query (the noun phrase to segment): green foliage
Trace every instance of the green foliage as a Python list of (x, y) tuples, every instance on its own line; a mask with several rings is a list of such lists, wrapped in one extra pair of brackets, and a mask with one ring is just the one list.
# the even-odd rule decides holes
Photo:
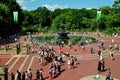
[[(81, 25), (80, 21), (82, 20), (81, 17), (82, 16), (79, 10), (69, 9), (68, 11), (63, 13), (55, 18), (55, 19), (52, 24), (52, 29), (53, 29), (58, 30), (60, 25), (60, 24), (65, 23), (66, 24), (66, 28), (67, 30), (76, 29), (80, 29), (80, 23)], [(55, 29), (55, 28), (56, 28), (57, 29)]]
[(114, 9), (120, 9), (120, 5), (118, 4), (120, 4), (120, 0), (115, 0), (113, 6)]
[(36, 38), (36, 39), (45, 41), (49, 41), (55, 37), (51, 35), (48, 36), (41, 36)]
[[(30, 28), (29, 25), (30, 26), (34, 26), (32, 27), (31, 28), (31, 30), (45, 33), (51, 30), (53, 32), (57, 32), (59, 31), (59, 27), (62, 23), (66, 24), (66, 30), (71, 31), (80, 31), (84, 32), (91, 31), (96, 31), (98, 29), (101, 31), (106, 30), (106, 29), (111, 27), (112, 25), (115, 29), (115, 27), (119, 27), (120, 23), (120, 16), (119, 18), (120, 14), (119, 13), (115, 14), (114, 14), (113, 10), (114, 9), (109, 6), (103, 6), (98, 9), (101, 11), (102, 11), (102, 15), (99, 21), (97, 23), (96, 21), (97, 9), (84, 9), (86, 8), (80, 9), (70, 9), (72, 8), (64, 9), (57, 9), (54, 11), (50, 11), (45, 7), (40, 7), (35, 10), (29, 11), (23, 11), (23, 12), (25, 16), (25, 20), (23, 21), (23, 25), (29, 27), (26, 27), (29, 32)], [(36, 26), (38, 27), (35, 27)]]
[[(9, 14), (10, 10), (9, 10), (8, 6), (2, 3), (0, 3), (0, 16), (5, 16), (4, 17)], [(5, 15), (3, 15), (3, 14), (4, 14)]]
[(23, 22), (22, 23), (23, 26), (29, 26), (34, 24), (32, 23), (34, 23), (32, 14), (30, 14), (30, 12), (26, 10), (23, 10), (24, 18)]
[(81, 42), (86, 40), (90, 41), (88, 40), (92, 40), (94, 43), (96, 40), (96, 39), (92, 37), (80, 36), (72, 36), (72, 37), (74, 40), (74, 42), (79, 42), (80, 41)]
[(103, 7), (100, 7), (101, 12), (102, 10), (102, 14), (106, 15), (110, 14), (111, 8), (110, 6), (102, 6)]
[[(0, 0), (0, 27), (1, 25), (2, 29), (0, 29), (0, 36), (4, 38), (5, 38), (13, 34), (19, 34), (19, 33), (21, 30), (21, 26), (20, 26), (22, 22), (23, 18), (22, 11), (20, 7), (16, 1), (17, 0), (10, 0), (4, 1), (6, 0)], [(19, 14), (18, 19), (19, 17), (18, 24), (15, 24), (13, 18), (13, 13), (14, 11), (18, 11), (19, 12), (18, 16)]]
[[(2, 37), (6, 37), (13, 34), (25, 33), (29, 31), (30, 32), (41, 32), (46, 33), (50, 31), (54, 32), (58, 32), (59, 31), (59, 27), (62, 23), (66, 24), (66, 30), (69, 31), (80, 31), (84, 32), (89, 31), (95, 31), (99, 29), (99, 31), (101, 31), (104, 33), (119, 33), (120, 21), (120, 0), (115, 0), (112, 6), (113, 7), (107, 6), (102, 6), (98, 9), (88, 9), (84, 8), (80, 9), (73, 9), (69, 8), (65, 9), (57, 9), (53, 11), (48, 10), (46, 7), (39, 7), (36, 9), (31, 11), (23, 10), (21, 8), (17, 2), (15, 1), (17, 0), (0, 0), (0, 27), (1, 25), (2, 29), (0, 29), (0, 36)], [(13, 18), (13, 13), (14, 11), (18, 11), (18, 24), (15, 24)], [(102, 12), (101, 17), (99, 21), (96, 21), (97, 10), (99, 10)], [(22, 28), (22, 32), (21, 30)]]
[(82, 40), (82, 37), (80, 36), (75, 36), (73, 37), (76, 43), (77, 42)]
[(120, 33), (120, 28), (107, 28), (107, 29), (102, 31), (102, 33), (107, 34), (114, 34), (112, 33), (116, 34), (118, 33), (119, 35)]
[(36, 24), (35, 26), (23, 27), (22, 26), (22, 30), (21, 34), (26, 34), (28, 32), (32, 32), (30, 33), (37, 32), (38, 32), (38, 26)]

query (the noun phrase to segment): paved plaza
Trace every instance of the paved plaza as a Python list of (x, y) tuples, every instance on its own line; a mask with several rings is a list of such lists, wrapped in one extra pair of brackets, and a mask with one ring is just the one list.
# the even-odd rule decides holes
[[(85, 48), (85, 50), (80, 49), (77, 45), (73, 45), (71, 49), (66, 45), (61, 49), (63, 50), (61, 51), (70, 53), (71, 56), (76, 56), (78, 60), (78, 64), (73, 67), (75, 68), (71, 69), (68, 69), (67, 60), (69, 60), (65, 57), (63, 57), (63, 61), (61, 68), (61, 73), (55, 78), (53, 80), (105, 80), (106, 74), (107, 76), (107, 71), (104, 71), (99, 74), (100, 76), (100, 78), (98, 79), (94, 76), (96, 76), (98, 72), (97, 69), (99, 58), (97, 53), (99, 49), (96, 42), (95, 43), (87, 45)], [(45, 65), (46, 66), (41, 66), (39, 63), (39, 56), (35, 54), (23, 55), (13, 55), (12, 53), (6, 52), (1, 52), (0, 57), (0, 66), (7, 65), (8, 65), (9, 71), (8, 69), (9, 75), (12, 71), (16, 76), (16, 71), (18, 70), (22, 73), (24, 71), (28, 70), (30, 68), (32, 69), (33, 75), (33, 79), (35, 79), (36, 70), (42, 68), (43, 68), (44, 72), (44, 78), (45, 80), (49, 80), (49, 73), (48, 75), (49, 69), (49, 64)], [(107, 70), (109, 67), (111, 71), (111, 76), (113, 79), (114, 80), (119, 80), (120, 78), (120, 59), (120, 54), (119, 50), (113, 50), (114, 52), (114, 60), (111, 60), (109, 56), (109, 45), (112, 43), (111, 40), (114, 39), (114, 43), (112, 44), (116, 44), (120, 45), (120, 37), (109, 36), (105, 35), (101, 35), (100, 38), (104, 40), (106, 50), (101, 50), (103, 54), (103, 57), (105, 61), (105, 69)], [(59, 53), (58, 49), (59, 47), (58, 45), (54, 45), (53, 47), (57, 53), (58, 55)], [(98, 35), (94, 33), (87, 35), (84, 36), (92, 36), (98, 38)], [(90, 52), (90, 48), (92, 47), (94, 48), (94, 52), (92, 55)], [(24, 41), (21, 41), (21, 44), (24, 44)], [(9, 76), (9, 80), (10, 80), (10, 74)], [(77, 49), (77, 51), (74, 50)], [(79, 33), (78, 35), (80, 35)]]

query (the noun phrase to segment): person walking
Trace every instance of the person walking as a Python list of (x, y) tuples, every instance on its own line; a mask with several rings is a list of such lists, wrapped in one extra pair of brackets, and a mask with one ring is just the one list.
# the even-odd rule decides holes
[(43, 75), (43, 69), (41, 67), (40, 72), (40, 80), (44, 80)]
[(40, 72), (37, 68), (36, 73), (36, 80), (40, 80)]
[(79, 63), (76, 56), (74, 58), (75, 65), (77, 65)]
[(101, 49), (101, 46), (99, 41), (98, 44), (98, 48)]
[(25, 72), (23, 72), (22, 75), (22, 80), (25, 80)]
[(110, 57), (113, 61), (114, 59), (114, 55), (113, 51), (110, 51)]
[(15, 80), (15, 76), (13, 72), (11, 74), (11, 80)]
[(15, 80), (21, 80), (21, 74), (17, 69), (17, 79)]
[(68, 64), (68, 69), (72, 68), (71, 67), (71, 61), (69, 57), (67, 64)]
[(110, 69), (107, 69), (107, 73), (106, 80), (111, 80), (111, 73)]
[(52, 68), (50, 68), (49, 73), (49, 80), (53, 80), (53, 73)]
[(103, 55), (101, 51), (100, 56), (100, 60), (103, 60)]
[(98, 54), (100, 60), (100, 56), (101, 52), (99, 49)]
[(61, 72), (61, 64), (59, 60), (58, 59), (57, 64), (58, 72)]
[(55, 78), (56, 74), (56, 65), (54, 65), (52, 69), (54, 76)]
[(102, 63), (102, 71), (105, 71), (105, 62), (103, 58)]
[(102, 40), (101, 45), (102, 49), (105, 50), (105, 45), (103, 41)]
[(102, 64), (100, 60), (98, 63), (98, 67), (97, 68), (99, 74), (101, 72), (101, 68)]
[(71, 68), (74, 69), (74, 59), (72, 57), (71, 64)]
[(29, 76), (29, 80), (32, 80), (32, 72), (30, 68), (28, 72)]
[(25, 71), (25, 80), (28, 80), (29, 75), (27, 71)]
[(94, 49), (93, 48), (92, 46), (90, 49), (91, 54), (92, 54)]

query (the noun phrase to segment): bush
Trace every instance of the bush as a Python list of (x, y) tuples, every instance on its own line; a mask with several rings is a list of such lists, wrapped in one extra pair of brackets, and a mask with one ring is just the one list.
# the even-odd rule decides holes
[(73, 38), (75, 42), (77, 42), (81, 41), (81, 42), (86, 40), (90, 40), (91, 39), (94, 43), (96, 40), (96, 39), (92, 37), (80, 36), (75, 36), (71, 37)]
[(50, 40), (54, 38), (54, 36), (50, 35), (48, 36), (43, 36), (37, 37), (37, 39), (45, 41)]
[(120, 34), (120, 28), (109, 28), (107, 29), (102, 31), (102, 33), (106, 34), (110, 34), (108, 35), (115, 33), (113, 34), (118, 34), (116, 33)]

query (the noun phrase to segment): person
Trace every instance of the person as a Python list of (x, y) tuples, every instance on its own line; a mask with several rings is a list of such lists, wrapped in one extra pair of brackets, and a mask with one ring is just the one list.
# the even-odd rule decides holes
[(31, 49), (30, 45), (27, 44), (27, 54), (30, 54), (30, 49)]
[(114, 59), (114, 55), (113, 51), (110, 51), (110, 57), (113, 61)]
[(43, 80), (44, 80), (43, 75), (43, 69), (41, 67), (40, 72), (40, 79)]
[(5, 74), (4, 79), (7, 80), (8, 80), (8, 68), (6, 64), (4, 67), (4, 72)]
[(11, 80), (15, 80), (15, 76), (13, 72), (11, 74)]
[(101, 46), (99, 41), (98, 44), (98, 48), (101, 49)]
[(54, 67), (53, 66), (53, 62), (51, 60), (50, 64), (50, 68)]
[(101, 52), (99, 49), (98, 54), (100, 60), (100, 56)]
[(75, 48), (74, 52), (75, 50), (75, 53), (77, 53), (77, 49)]
[(79, 64), (78, 63), (77, 58), (76, 56), (74, 57), (75, 65)]
[(63, 48), (64, 46), (64, 41), (61, 42), (62, 46)]
[(110, 52), (111, 51), (113, 50), (113, 46), (111, 45), (109, 45)]
[(61, 54), (60, 54), (59, 58), (60, 62), (63, 62), (63, 59), (61, 58), (63, 58)]
[(40, 80), (40, 71), (38, 70), (36, 70), (36, 80)]
[(29, 80), (32, 80), (32, 72), (30, 68), (28, 72), (29, 76)]
[(52, 69), (54, 76), (55, 78), (56, 74), (56, 65), (54, 65)]
[(52, 68), (50, 68), (49, 73), (49, 80), (53, 80), (53, 76), (52, 75), (53, 73)]
[(116, 41), (114, 39), (111, 40), (112, 44)]
[(17, 69), (17, 79), (15, 80), (21, 80), (21, 74)]
[(25, 80), (25, 72), (23, 72), (22, 76), (22, 80)]
[(62, 51), (62, 48), (63, 47), (59, 46), (59, 55)]
[(105, 71), (105, 62), (103, 58), (102, 63), (102, 71)]
[(25, 80), (28, 80), (29, 75), (27, 71), (25, 71)]
[(91, 54), (93, 53), (93, 47), (90, 48)]
[(117, 44), (114, 45), (116, 51), (117, 50), (119, 49)]
[(107, 72), (106, 80), (112, 80), (110, 79), (111, 73), (111, 72), (109, 68), (108, 67)]
[(100, 60), (103, 60), (103, 55), (101, 51), (100, 56)]
[(73, 70), (74, 66), (74, 59), (72, 59), (71, 62), (71, 67)]
[(101, 45), (102, 49), (105, 50), (105, 45), (103, 41), (102, 40)]
[(59, 60), (58, 59), (57, 64), (58, 72), (62, 71), (61, 70), (61, 64)]
[(69, 42), (68, 45), (71, 50), (72, 47), (71, 42)]
[(81, 47), (83, 51), (85, 47), (84, 42), (81, 42)]
[(100, 60), (98, 63), (98, 67), (97, 68), (99, 74), (101, 71), (101, 66), (102, 64)]
[(71, 61), (69, 57), (67, 64), (68, 62), (68, 69), (72, 68), (71, 67)]

